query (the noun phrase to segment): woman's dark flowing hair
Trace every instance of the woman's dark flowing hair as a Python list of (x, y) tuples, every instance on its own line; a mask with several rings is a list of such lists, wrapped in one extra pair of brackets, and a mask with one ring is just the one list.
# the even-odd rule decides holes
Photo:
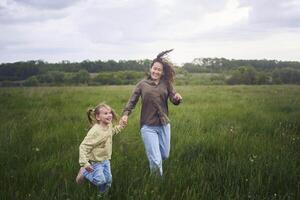
[(169, 83), (167, 84), (170, 84), (174, 82), (175, 76), (175, 71), (173, 67), (173, 64), (166, 58), (164, 58), (165, 55), (174, 50), (172, 49), (161, 52), (161, 53), (158, 54), (156, 58), (152, 61), (151, 65), (151, 69), (155, 62), (161, 63), (163, 66), (163, 74), (162, 79), (163, 79)]

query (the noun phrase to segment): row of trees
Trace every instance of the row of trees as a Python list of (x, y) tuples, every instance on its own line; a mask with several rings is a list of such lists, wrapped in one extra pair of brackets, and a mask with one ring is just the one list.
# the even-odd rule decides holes
[(88, 85), (123, 85), (134, 84), (144, 76), (144, 72), (128, 71), (123, 71), (111, 73), (112, 72), (103, 72), (95, 74), (91, 74), (86, 70), (80, 70), (79, 72), (71, 73), (66, 73), (58, 71), (51, 71), (44, 74), (30, 77), (24, 81), (21, 85), (28, 86), (32, 86), (55, 85), (79, 85), (83, 84)]
[[(0, 64), (0, 81), (5, 80), (10, 80), (14, 81), (19, 80), (24, 80), (31, 76), (44, 74), (50, 71), (71, 72), (78, 72), (81, 70), (85, 70), (91, 73), (97, 73), (107, 71), (148, 71), (151, 62), (148, 58), (143, 60), (130, 60), (126, 61), (124, 60), (116, 61), (112, 60), (104, 61), (99, 60), (93, 61), (86, 60), (81, 62), (75, 62), (63, 61), (59, 63), (48, 63), (41, 60), (23, 62), (7, 63)], [(190, 73), (215, 73), (228, 72), (236, 69), (241, 66), (252, 67), (259, 71), (269, 72), (277, 69), (288, 68), (300, 70), (300, 62), (288, 61), (266, 60), (239, 60), (220, 58), (196, 58), (192, 63), (185, 63), (181, 68)]]
[[(176, 80), (176, 84), (180, 85), (197, 84), (246, 84), (250, 85), (257, 84), (300, 84), (300, 72), (291, 68), (277, 69), (270, 73), (257, 71), (254, 67), (240, 67), (233, 71), (232, 75), (226, 75), (222, 73), (208, 74), (197, 78), (190, 73), (178, 74)], [(30, 77), (23, 82), (22, 85), (27, 86), (57, 85), (78, 85), (82, 84), (89, 85), (121, 85), (136, 84), (141, 78), (145, 77), (145, 73), (133, 71), (123, 71), (111, 73), (112, 72), (104, 72), (92, 74), (85, 70), (80, 70), (79, 72), (73, 73), (65, 73), (57, 71), (52, 71), (45, 74)]]
[(260, 71), (269, 72), (274, 70), (277, 69), (287, 68), (296, 69), (300, 70), (300, 62), (292, 61), (288, 61), (266, 60), (267, 59), (259, 60), (239, 60), (231, 59), (231, 60), (223, 58), (196, 58), (190, 63), (185, 63), (183, 66), (183, 70), (184, 68), (187, 72), (194, 73), (215, 73), (226, 72), (234, 70), (242, 66), (252, 67), (257, 70)]
[[(60, 63), (49, 63), (40, 60), (26, 62), (6, 63), (0, 65), (0, 86), (15, 86), (26, 85), (30, 86), (39, 85), (76, 85), (80, 84), (99, 85), (106, 85), (135, 84), (138, 80), (142, 78), (149, 68), (151, 60), (142, 60), (116, 61), (110, 60), (105, 62), (101, 61), (90, 61), (86, 60), (79, 63), (72, 63), (68, 61), (63, 61)], [(230, 60), (223, 58), (199, 58), (190, 63), (186, 63), (181, 67), (175, 67), (177, 75), (177, 83), (180, 84), (283, 84), (300, 84), (300, 62), (285, 62), (273, 60)], [(188, 74), (203, 73), (215, 74), (208, 79), (199, 76), (197, 81), (197, 76), (192, 76)]]
[(271, 72), (266, 72), (258, 71), (253, 67), (240, 67), (234, 71), (233, 72), (231, 76), (226, 81), (227, 84), (300, 84), (300, 71), (290, 68), (278, 68)]
[(78, 72), (81, 70), (85, 70), (90, 73), (108, 72), (117, 71), (145, 71), (149, 68), (151, 60), (144, 59), (146, 60), (130, 60), (126, 61), (122, 60), (117, 62), (113, 60), (103, 61), (100, 60), (96, 61), (92, 61), (86, 60), (82, 62), (76, 62), (72, 63), (68, 61), (63, 61), (59, 63), (48, 63), (40, 60), (34, 61), (21, 62), (9, 63), (5, 63), (0, 65), (0, 81), (7, 80), (15, 81), (20, 80), (24, 80), (32, 76), (36, 76), (41, 74), (45, 74), (51, 71), (71, 73)]

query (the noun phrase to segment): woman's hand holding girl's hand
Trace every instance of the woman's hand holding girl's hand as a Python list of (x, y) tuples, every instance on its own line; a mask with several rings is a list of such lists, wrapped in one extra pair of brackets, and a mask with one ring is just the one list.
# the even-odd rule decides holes
[(127, 123), (128, 119), (128, 116), (127, 115), (123, 115), (121, 119), (125, 122)]
[(125, 123), (126, 126), (128, 121), (128, 116), (126, 115), (124, 115), (122, 116), (120, 121), (124, 121), (122, 122)]
[(119, 127), (120, 125), (123, 129), (127, 124), (127, 121), (125, 121), (121, 119), (119, 121)]

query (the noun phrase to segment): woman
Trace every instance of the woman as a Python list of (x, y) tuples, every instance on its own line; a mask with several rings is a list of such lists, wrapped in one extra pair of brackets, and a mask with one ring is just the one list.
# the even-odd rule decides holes
[(142, 99), (142, 104), (140, 120), (141, 133), (150, 167), (151, 172), (158, 172), (162, 177), (163, 173), (162, 162), (169, 157), (170, 147), (170, 125), (168, 115), (168, 97), (174, 105), (178, 105), (181, 102), (182, 98), (180, 94), (176, 93), (172, 85), (174, 80), (175, 72), (171, 63), (166, 59), (162, 57), (174, 49), (161, 52), (152, 62), (150, 70), (150, 74), (148, 78), (141, 81), (136, 85), (132, 95), (123, 111), (123, 115), (121, 119), (124, 123), (127, 123), (128, 117), (138, 101), (140, 96)]

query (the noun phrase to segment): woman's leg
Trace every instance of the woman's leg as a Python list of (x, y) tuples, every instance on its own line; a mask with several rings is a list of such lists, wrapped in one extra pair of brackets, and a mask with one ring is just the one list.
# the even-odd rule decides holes
[(170, 131), (170, 124), (166, 124), (168, 125), (164, 125), (159, 128), (158, 138), (159, 140), (159, 145), (162, 158), (162, 160), (166, 160), (169, 156), (170, 150), (170, 140), (171, 136)]
[(150, 170), (153, 172), (159, 171), (160, 176), (161, 175), (163, 174), (162, 165), (162, 159), (159, 146), (159, 141), (158, 137), (157, 128), (153, 126), (151, 126), (143, 125), (143, 126), (141, 129), (141, 135), (144, 143), (145, 149), (149, 163), (150, 167)]

